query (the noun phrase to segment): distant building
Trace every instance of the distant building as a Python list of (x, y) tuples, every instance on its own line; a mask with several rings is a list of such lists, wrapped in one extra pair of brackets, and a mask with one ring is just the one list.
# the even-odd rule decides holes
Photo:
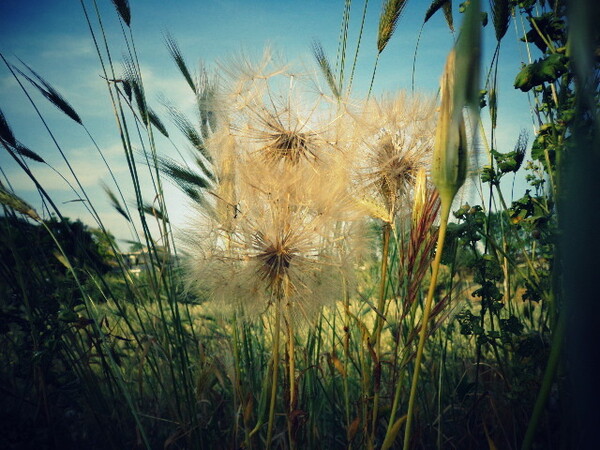
[(147, 247), (139, 250), (125, 253), (120, 253), (122, 258), (126, 269), (132, 274), (138, 276), (144, 271), (150, 267), (150, 256), (148, 252)]
[[(133, 275), (138, 276), (143, 272), (151, 268), (152, 259), (147, 247), (138, 250), (122, 253), (120, 255), (127, 271)], [(165, 252), (163, 247), (157, 245), (156, 249), (158, 254), (159, 260), (168, 263), (172, 263), (174, 258), (172, 256), (165, 257)]]

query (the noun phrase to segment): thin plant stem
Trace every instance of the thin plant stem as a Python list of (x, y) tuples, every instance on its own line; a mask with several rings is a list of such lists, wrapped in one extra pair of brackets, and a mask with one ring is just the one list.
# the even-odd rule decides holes
[(371, 444), (373, 443), (375, 436), (378, 413), (381, 370), (381, 334), (383, 326), (383, 320), (381, 316), (385, 315), (385, 300), (388, 265), (388, 260), (389, 244), (391, 229), (391, 224), (384, 222), (382, 233), (383, 237), (382, 250), (381, 275), (379, 296), (378, 309), (378, 313), (376, 317), (375, 328), (375, 337), (374, 335), (376, 361), (374, 385), (374, 394), (372, 415), (371, 436)]
[(432, 268), (432, 274), (427, 297), (425, 302), (419, 339), (410, 393), (405, 432), (403, 450), (408, 450), (410, 445), (411, 428), (414, 415), (415, 402), (421, 363), (425, 341), (427, 336), (427, 327), (436, 286), (446, 233), (452, 198), (447, 196), (441, 196), (441, 203), (440, 227), (438, 236), (436, 253)]
[(365, 3), (363, 11), (360, 29), (357, 41), (357, 44), (354, 58), (348, 85), (347, 91), (348, 95), (350, 94), (354, 76), (357, 61), (362, 38), (366, 15), (368, 4), (368, 0), (365, 0)]
[(350, 335), (350, 299), (348, 291), (348, 284), (346, 279), (344, 279), (344, 339), (343, 343), (344, 353), (344, 375), (343, 379), (344, 391), (345, 416), (346, 420), (346, 429), (348, 432), (350, 425), (350, 402), (349, 397), (348, 374), (350, 358), (350, 351), (349, 347)]
[[(393, 430), (395, 422), (396, 412), (397, 411), (403, 384), (404, 384), (404, 376), (407, 371), (401, 369), (399, 377), (396, 383), (396, 388), (387, 428), (386, 433), (384, 438), (384, 442), (381, 448), (383, 450), (385, 450), (390, 447), (393, 442), (392, 437)], [(405, 365), (405, 361), (401, 361), (401, 366)]]
[(293, 323), (290, 310), (290, 306), (289, 302), (286, 306), (286, 323), (287, 345), (289, 372), (289, 393), (288, 424), (288, 435), (290, 448), (295, 448), (294, 441), (292, 420), (296, 402), (295, 391), (296, 391), (295, 378), (295, 349)]
[(560, 360), (560, 356), (563, 344), (567, 321), (566, 320), (566, 315), (563, 311), (558, 318), (557, 328), (554, 334), (548, 361), (544, 374), (542, 385), (538, 394), (522, 445), (522, 450), (527, 450), (531, 448), (537, 427), (544, 411)]
[(415, 92), (415, 82), (416, 64), (418, 49), (421, 37), (423, 30), (425, 24), (423, 23), (421, 26), (417, 39), (417, 42), (415, 46), (415, 51), (414, 51), (412, 67), (411, 76), (411, 93), (414, 94)]
[(280, 311), (282, 299), (277, 299), (276, 304), (275, 323), (273, 331), (273, 349), (271, 394), (270, 403), (268, 424), (266, 446), (267, 450), (271, 448), (276, 400), (277, 393), (279, 357), (280, 317), (281, 313)]
[[(241, 376), (240, 363), (240, 358), (238, 344), (239, 338), (237, 318), (236, 314), (234, 313), (232, 321), (232, 331), (233, 335), (232, 346), (232, 350), (234, 361), (234, 370), (233, 395), (233, 401), (234, 423), (235, 428), (234, 437), (238, 432), (237, 420), (235, 420), (235, 415), (238, 409), (238, 396), (240, 403), (243, 403), (243, 399), (241, 395), (241, 385), (240, 380)], [(244, 429), (246, 432), (246, 428), (244, 425)]]
[(367, 101), (369, 99), (371, 94), (374, 82), (376, 72), (379, 59), (380, 55), (380, 53), (378, 53), (376, 59), (373, 71), (369, 88), (367, 97)]

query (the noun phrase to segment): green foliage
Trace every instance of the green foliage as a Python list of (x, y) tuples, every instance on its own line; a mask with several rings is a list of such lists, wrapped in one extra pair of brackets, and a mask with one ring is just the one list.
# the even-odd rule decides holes
[[(553, 11), (551, 12), (544, 13), (537, 17), (531, 16), (526, 17), (532, 27), (521, 40), (525, 42), (533, 43), (541, 51), (546, 53), (549, 49), (548, 44), (552, 42), (563, 42), (566, 40), (565, 29), (565, 22), (561, 16)], [(561, 8), (565, 6), (560, 6)]]
[[(482, 182), (485, 183), (490, 182), (495, 184), (499, 181), (500, 177), (508, 173), (515, 173), (520, 169), (524, 159), (527, 147), (527, 135), (523, 130), (519, 136), (515, 149), (511, 152), (505, 153), (501, 153), (493, 149), (491, 151), (500, 174), (495, 174), (491, 167), (484, 168), (484, 171), (482, 175)], [(489, 173), (485, 179), (484, 176), (487, 173)]]
[[(91, 230), (79, 220), (73, 221), (68, 220), (60, 221), (53, 218), (45, 223), (45, 228), (39, 225), (33, 225), (24, 220), (8, 217), (1, 217), (0, 220), (3, 231), (2, 238), (2, 256), (7, 265), (17, 265), (17, 258), (27, 266), (34, 268), (38, 266), (47, 266), (57, 276), (68, 277), (68, 271), (63, 262), (54, 255), (59, 251), (49, 232), (55, 237), (64, 253), (64, 258), (69, 261), (70, 265), (82, 271), (89, 271), (102, 275), (110, 270), (109, 261), (102, 256), (95, 237)], [(107, 256), (106, 244), (104, 244), (103, 255)]]
[[(0, 414), (2, 426), (0, 442), (3, 446), (17, 445), (46, 447), (56, 440), (61, 440), (65, 446), (74, 445), (75, 441), (89, 446), (93, 438), (105, 439), (85, 424), (93, 419), (93, 411), (85, 403), (85, 385), (97, 381), (84, 377), (82, 371), (89, 362), (93, 348), (99, 338), (93, 326), (96, 322), (87, 315), (81, 284), (92, 285), (96, 277), (108, 277), (111, 258), (97, 241), (87, 227), (79, 221), (48, 221), (42, 226), (9, 215), (0, 218), (0, 338), (0, 354), (6, 366), (0, 373), (0, 382), (5, 388)], [(98, 400), (96, 414), (103, 414), (104, 403)], [(73, 277), (73, 272), (79, 274), (76, 281)], [(44, 410), (42, 414), (34, 412)]]
[(514, 87), (526, 92), (537, 86), (547, 83), (551, 83), (555, 81), (562, 75), (567, 72), (567, 66), (568, 58), (558, 53), (554, 53), (544, 58), (538, 60), (531, 64), (526, 65), (517, 76), (514, 83)]
[(492, 18), (497, 41), (499, 41), (503, 38), (507, 31), (510, 19), (510, 0), (492, 0), (491, 2)]

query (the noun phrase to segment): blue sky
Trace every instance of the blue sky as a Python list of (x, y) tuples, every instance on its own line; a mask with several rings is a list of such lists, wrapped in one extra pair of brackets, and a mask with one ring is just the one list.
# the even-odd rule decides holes
[[(311, 42), (318, 39), (331, 59), (335, 58), (344, 1), (251, 1), (131, 0), (132, 29), (143, 73), (148, 101), (162, 118), (177, 143), (177, 130), (171, 125), (158, 100), (160, 94), (185, 111), (193, 105), (189, 90), (170, 58), (164, 43), (164, 33), (169, 32), (176, 38), (189, 65), (196, 69), (200, 60), (213, 68), (216, 61), (241, 50), (259, 56), (266, 44), (281, 52), (289, 61), (312, 64)], [(0, 3), (0, 51), (13, 65), (22, 59), (54, 86), (75, 108), (110, 162), (123, 189), (128, 190), (127, 171), (106, 88), (80, 2), (73, 0), (36, 1), (4, 0)], [(82, 128), (64, 116), (37, 93), (30, 90), (33, 98), (110, 230), (119, 238), (130, 239), (131, 235), (122, 218), (113, 210), (100, 186), (101, 181), (110, 183), (110, 177), (92, 144)], [(532, 141), (532, 124), (526, 95), (514, 90), (512, 82), (526, 56), (512, 23), (502, 46), (499, 74), (499, 103), (498, 150), (511, 152), (522, 127), (528, 131)], [(375, 96), (393, 93), (400, 89), (410, 89), (413, 54), (425, 12), (431, 1), (409, 0), (394, 36), (380, 58), (374, 89)], [(4, 64), (0, 68), (0, 106), (17, 138), (64, 174), (68, 172), (56, 147), (31, 105)], [(446, 56), (453, 44), (453, 38), (440, 11), (425, 25), (419, 46), (415, 82), (418, 91), (435, 94)], [(366, 95), (376, 55), (376, 38), (381, 2), (371, 0), (368, 5), (367, 17), (355, 79), (354, 92), (359, 98)], [(61, 205), (65, 215), (93, 224), (88, 214), (65, 183), (49, 167), (32, 163), (32, 170)], [(10, 159), (4, 150), (0, 148), (0, 166), (17, 193), (39, 209), (40, 201), (33, 185)], [(110, 0), (97, 0), (114, 55), (119, 56), (124, 52), (117, 15)], [(184, 197), (174, 188), (168, 187), (166, 193), (171, 218), (176, 228), (185, 226), (189, 217)], [(349, 36), (350, 54), (354, 53), (364, 2), (352, 1)], [(485, 42), (483, 65), (485, 74), (495, 43), (491, 20), (484, 32)], [(158, 140), (159, 153), (177, 158), (169, 141)], [(455, 1), (454, 10), (455, 26), (459, 25), (462, 18)], [(85, 0), (85, 5), (92, 10), (92, 0)], [(488, 115), (487, 109), (482, 112), (485, 119)]]

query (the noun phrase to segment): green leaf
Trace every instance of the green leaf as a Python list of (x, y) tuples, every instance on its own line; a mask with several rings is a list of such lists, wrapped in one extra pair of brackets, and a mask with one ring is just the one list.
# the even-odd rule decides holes
[(555, 156), (555, 140), (552, 133), (554, 127), (550, 124), (545, 124), (540, 129), (532, 145), (531, 154), (532, 159), (542, 163), (546, 170), (550, 170), (547, 166), (548, 161), (546, 157), (546, 152), (548, 152), (548, 158), (551, 165), (554, 166)]
[(538, 86), (545, 82), (552, 82), (556, 80), (567, 71), (567, 66), (568, 58), (563, 55), (557, 54), (552, 54), (545, 58), (538, 60), (531, 64), (527, 65), (520, 71), (515, 80), (514, 87), (525, 92), (530, 91), (533, 87)]
[(495, 160), (501, 173), (503, 174), (513, 172), (517, 172), (521, 166), (524, 159), (527, 143), (527, 134), (523, 129), (520, 134), (516, 145), (514, 151), (504, 154), (492, 149), (491, 153)]
[(550, 12), (537, 17), (528, 17), (527, 20), (531, 23), (535, 20), (535, 27), (531, 24), (531, 28), (521, 40), (524, 42), (534, 43), (542, 52), (546, 52), (548, 49), (546, 42), (537, 29), (541, 31), (546, 39), (555, 42), (563, 42), (566, 40), (565, 33), (565, 25), (564, 21), (558, 18), (554, 12)]
[(384, 441), (382, 445), (382, 449), (387, 449), (391, 447), (395, 440), (401, 427), (407, 419), (407, 415), (404, 415), (395, 421), (389, 431), (386, 435)]
[(499, 177), (491, 166), (484, 166), (482, 169), (481, 175), (481, 179), (482, 183), (490, 183), (494, 184), (498, 182), (499, 181)]
[(500, 327), (503, 333), (508, 333), (520, 336), (524, 328), (523, 324), (520, 321), (516, 316), (512, 315), (507, 319), (500, 319)]

